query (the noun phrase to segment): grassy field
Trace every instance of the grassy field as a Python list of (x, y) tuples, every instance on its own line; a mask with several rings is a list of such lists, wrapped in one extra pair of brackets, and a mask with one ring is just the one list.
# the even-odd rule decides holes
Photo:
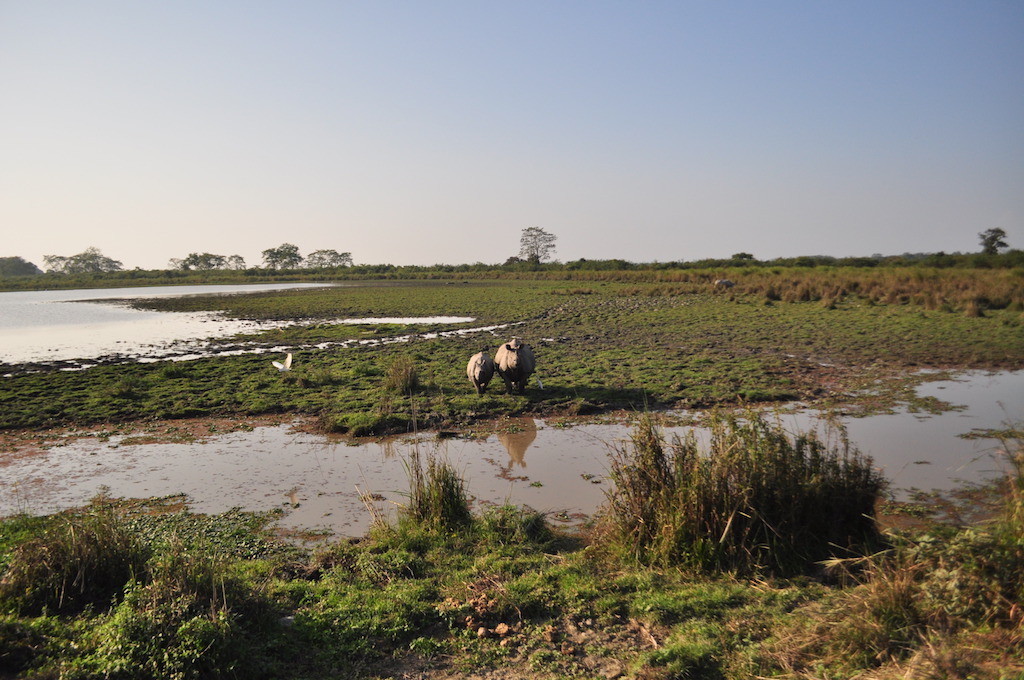
[[(0, 678), (480, 678), (522, 680), (549, 678), (1017, 678), (1024, 672), (1024, 466), (1018, 429), (1003, 432), (1011, 476), (996, 492), (996, 519), (974, 527), (940, 522), (914, 507), (914, 530), (880, 530), (871, 520), (883, 484), (857, 456), (772, 430), (764, 420), (714, 420), (714, 457), (691, 441), (662, 442), (656, 429), (638, 429), (630, 445), (618, 451), (605, 514), (582, 534), (560, 534), (529, 509), (493, 506), (470, 514), (458, 476), (441, 461), (410, 461), (410, 501), (397, 524), (378, 524), (365, 539), (307, 543), (274, 532), (274, 514), (195, 515), (181, 498), (130, 500), (99, 497), (83, 509), (42, 517), (21, 515), (0, 519)], [(0, 429), (36, 435), (48, 428), (128, 425), (155, 419), (221, 418), (242, 426), (250, 417), (306, 415), (324, 430), (363, 435), (427, 428), (457, 429), (507, 415), (565, 415), (799, 400), (849, 411), (884, 409), (910, 399), (919, 369), (1024, 368), (1024, 324), (1019, 270), (750, 269), (729, 271), (735, 288), (713, 291), (714, 271), (584, 271), (360, 283), (343, 287), (240, 296), (161, 299), (137, 303), (154, 309), (219, 310), (241, 318), (300, 320), (301, 324), (222, 343), (293, 348), (295, 370), (279, 374), (264, 353), (151, 364), (117, 363), (82, 370), (21, 373), (1, 379)], [(469, 356), (514, 334), (534, 345), (543, 384), (511, 397), (497, 383), (478, 397), (463, 372)], [(509, 324), (500, 330), (436, 339), (431, 325), (348, 326), (329, 323), (343, 317), (417, 317), (436, 315), (472, 316), (464, 328)], [(315, 348), (316, 344), (406, 336), (409, 342)]]
[[(715, 292), (703, 281), (519, 280), (407, 281), (236, 296), (157, 299), (136, 303), (151, 309), (218, 310), (240, 318), (301, 320), (299, 325), (223, 341), (223, 345), (294, 348), (295, 370), (279, 375), (266, 355), (225, 356), (184, 362), (102, 365), (84, 371), (23, 373), (4, 378), (0, 399), (0, 428), (39, 428), (206, 416), (238, 418), (285, 413), (316, 417), (325, 430), (367, 434), (465, 426), (479, 420), (519, 414), (574, 415), (611, 409), (696, 408), (752, 402), (808, 401), (827, 406), (884, 408), (909, 395), (912, 371), (925, 368), (1021, 368), (1024, 364), (1024, 319), (1013, 293), (1000, 294), (1013, 271), (943, 273), (934, 290), (958, 290), (959, 299), (989, 299), (984, 307), (931, 304), (936, 292), (919, 296), (873, 288), (861, 295), (852, 292), (854, 273), (835, 274), (846, 281), (842, 294), (787, 293), (826, 287), (819, 271), (798, 279), (781, 275), (766, 293), (760, 270), (728, 292)], [(512, 334), (534, 346), (543, 390), (533, 383), (525, 396), (507, 396), (498, 380), (484, 397), (477, 397), (463, 372), (469, 356), (483, 348), (493, 351)], [(352, 326), (328, 323), (339, 318), (435, 316), (474, 316), (463, 328), (508, 324), (503, 329), (443, 338), (423, 337), (437, 328), (425, 324)], [(388, 373), (396, 364), (410, 365), (416, 376), (415, 390), (389, 388)], [(410, 342), (316, 348), (315, 344), (383, 339), (412, 335)], [(894, 291), (909, 290), (901, 280), (890, 282)]]

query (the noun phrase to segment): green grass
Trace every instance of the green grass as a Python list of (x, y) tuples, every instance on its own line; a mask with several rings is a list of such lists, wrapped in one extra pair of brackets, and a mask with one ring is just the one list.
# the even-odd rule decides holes
[(869, 548), (879, 540), (873, 512), (886, 483), (869, 460), (848, 444), (843, 433), (789, 433), (757, 411), (744, 414), (714, 414), (708, 423), (709, 443), (703, 446), (693, 433), (667, 444), (650, 416), (640, 420), (629, 445), (618, 448), (612, 455), (610, 474), (615, 485), (608, 498), (604, 519), (608, 527), (607, 538), (611, 548), (643, 564), (716, 572), (723, 571), (744, 574), (789, 574), (802, 572), (838, 551), (844, 554)]
[[(623, 673), (645, 678), (855, 677), (904, 678), (910, 668), (924, 677), (1000, 678), (1024, 668), (1024, 647), (1017, 613), (1022, 605), (1020, 527), (1002, 524), (896, 538), (890, 551), (842, 565), (847, 578), (827, 582), (806, 577), (745, 579), (725, 574), (654, 568), (621, 561), (598, 542), (552, 531), (537, 512), (511, 507), (487, 508), (440, 532), (430, 521), (404, 521), (376, 528), (364, 539), (327, 542), (309, 551), (276, 542), (267, 532), (267, 517), (236, 512), (211, 516), (194, 515), (171, 501), (133, 502), (106, 500), (101, 504), (113, 522), (134, 528), (151, 555), (141, 573), (105, 604), (75, 612), (38, 615), (11, 608), (11, 599), (0, 598), (0, 674), (29, 677), (106, 678), (383, 678), (428, 671), (439, 677), (471, 672), (514, 673), (518, 678), (601, 677)], [(4, 558), (69, 519), (64, 515), (41, 518), (31, 528), (20, 517), (0, 521)], [(1002, 522), (1015, 521), (1011, 507)], [(1006, 502), (1016, 502), (1018, 486)]]
[[(1011, 677), (1024, 671), (1024, 646), (1020, 625), (1024, 482), (1018, 453), (999, 521), (969, 528), (932, 528), (929, 534), (887, 535), (888, 550), (837, 565), (834, 576), (822, 576), (811, 562), (827, 554), (820, 539), (845, 544), (820, 524), (836, 516), (793, 501), (768, 523), (781, 537), (736, 518), (767, 513), (760, 504), (735, 512), (744, 493), (807, 490), (765, 459), (732, 461), (734, 473), (757, 464), (775, 482), (759, 490), (748, 477), (738, 496), (715, 490), (698, 516), (720, 520), (704, 527), (716, 542), (702, 553), (698, 535), (659, 530), (631, 555), (596, 536), (561, 535), (529, 508), (469, 508), (454, 470), (439, 462), (422, 467), (420, 495), (403, 520), (356, 541), (339, 540), (306, 551), (275, 537), (267, 528), (274, 515), (231, 512), (207, 517), (189, 512), (178, 498), (128, 502), (102, 498), (72, 514), (0, 518), (0, 675), (79, 678), (123, 677), (388, 678), (414, 668), (449, 675), (504, 667), (532, 677), (748, 678), (753, 677)], [(909, 372), (922, 368), (1022, 368), (1024, 335), (1018, 270), (873, 271), (753, 267), (728, 273), (740, 283), (730, 294), (712, 294), (705, 284), (717, 272), (693, 270), (503, 272), (504, 280), (426, 281), (154, 303), (177, 309), (222, 309), (246, 318), (306, 319), (308, 323), (245, 339), (264, 346), (294, 346), (295, 370), (279, 375), (265, 355), (112, 366), (5, 377), (0, 395), (0, 429), (104, 425), (108, 432), (149, 420), (224, 416), (236, 421), (269, 414), (310, 415), (326, 430), (363, 434), (468, 426), (481, 419), (524, 414), (577, 414), (615, 408), (700, 407), (798, 399), (825, 405), (882, 408), (909, 397)], [(509, 322), (536, 349), (544, 390), (530, 388), (525, 396), (476, 395), (463, 372), (469, 355), (500, 341), (489, 333), (392, 345), (308, 348), (317, 342), (382, 338), (435, 330), (428, 326), (355, 327), (331, 325), (335, 317), (441, 315), (477, 316), (470, 326)], [(755, 423), (751, 432), (724, 442), (770, 441), (791, 463), (798, 445)], [(673, 446), (662, 442), (662, 476), (678, 464)], [(741, 533), (746, 542), (718, 541)]]
[[(1020, 368), (1024, 363), (1024, 324), (1019, 311), (993, 309), (978, 317), (927, 309), (913, 304), (873, 304), (849, 295), (831, 309), (814, 302), (766, 303), (755, 295), (676, 292), (656, 283), (591, 282), (592, 294), (572, 294), (564, 281), (479, 281), (449, 286), (428, 282), (161, 301), (170, 308), (223, 309), (243, 317), (308, 319), (310, 323), (268, 332), (252, 340), (262, 347), (295, 347), (295, 369), (279, 375), (265, 355), (230, 356), (185, 362), (99, 366), (83, 371), (22, 374), (4, 378), (0, 398), (0, 428), (50, 427), (196, 417), (244, 417), (286, 413), (322, 417), (325, 429), (363, 434), (465, 426), (478, 419), (527, 414), (550, 415), (669, 406), (705, 408), (723, 404), (800, 400), (848, 407), (862, 402), (878, 408), (908, 397), (903, 387), (908, 371), (923, 368)], [(375, 346), (312, 348), (309, 343), (355, 338), (387, 338), (436, 328), (420, 326), (381, 329), (332, 325), (324, 321), (342, 316), (382, 315), (469, 315), (480, 320), (466, 326), (516, 322), (503, 334), (524, 337), (535, 349), (544, 390), (531, 386), (524, 397), (493, 394), (478, 398), (464, 373), (466, 359), (483, 347), (495, 347), (501, 340), (488, 333)]]

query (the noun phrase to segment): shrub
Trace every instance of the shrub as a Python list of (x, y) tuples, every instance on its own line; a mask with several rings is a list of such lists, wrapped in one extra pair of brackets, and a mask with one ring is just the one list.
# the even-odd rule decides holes
[(132, 585), (110, 619), (97, 630), (95, 651), (83, 660), (82, 665), (98, 675), (122, 678), (194, 678), (237, 677), (247, 664), (242, 652), (243, 621), (248, 624), (261, 621), (269, 611), (261, 596), (229, 573), (225, 563), (208, 550), (190, 547), (174, 539), (149, 563), (149, 582), (137, 582)]
[(466, 527), (470, 524), (472, 518), (463, 480), (449, 463), (439, 460), (434, 456), (430, 456), (425, 469), (419, 450), (415, 448), (406, 463), (406, 467), (410, 480), (409, 503), (402, 508), (402, 517), (435, 530), (444, 531)]
[(417, 371), (412, 358), (405, 356), (398, 356), (388, 365), (385, 377), (385, 386), (387, 390), (403, 394), (410, 393), (419, 387), (419, 381)]
[(60, 517), (38, 538), (23, 543), (15, 549), (0, 584), (0, 600), (27, 613), (38, 614), (48, 611), (55, 613), (76, 613), (91, 607), (107, 607), (123, 590), (126, 584), (143, 573), (148, 553), (136, 536), (114, 512), (105, 508), (93, 508), (83, 512)]
[(839, 444), (829, 445), (814, 432), (791, 436), (756, 412), (744, 417), (716, 414), (711, 421), (709, 451), (702, 452), (694, 433), (667, 446), (650, 418), (644, 418), (633, 433), (630, 446), (613, 451), (611, 470), (614, 488), (608, 493), (605, 514), (609, 540), (634, 560), (646, 564), (753, 573), (761, 572), (792, 573), (806, 568), (810, 562), (828, 557), (835, 548), (870, 544), (878, 535), (873, 517), (875, 503), (885, 484), (870, 462), (843, 439)]
[(499, 545), (508, 545), (530, 543), (540, 544), (552, 540), (552, 534), (543, 514), (529, 509), (508, 505), (491, 507), (480, 516), (478, 524), (481, 535), (486, 541)]

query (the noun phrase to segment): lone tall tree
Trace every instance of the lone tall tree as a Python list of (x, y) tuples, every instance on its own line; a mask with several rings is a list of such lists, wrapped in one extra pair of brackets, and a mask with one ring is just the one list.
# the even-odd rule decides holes
[(272, 248), (262, 251), (263, 261), (267, 268), (274, 269), (290, 269), (299, 267), (304, 259), (300, 255), (298, 247), (292, 244), (285, 243), (276, 248)]
[(519, 255), (521, 259), (532, 263), (538, 264), (550, 258), (554, 251), (557, 237), (538, 227), (530, 227), (522, 230)]
[(982, 253), (988, 255), (997, 255), (1000, 249), (1009, 248), (1005, 240), (1006, 232), (1000, 228), (992, 228), (978, 234), (982, 247)]
[(351, 267), (353, 263), (351, 253), (347, 252), (340, 253), (332, 249), (321, 249), (313, 252), (308, 255), (305, 262), (305, 267), (314, 269), (323, 268)]

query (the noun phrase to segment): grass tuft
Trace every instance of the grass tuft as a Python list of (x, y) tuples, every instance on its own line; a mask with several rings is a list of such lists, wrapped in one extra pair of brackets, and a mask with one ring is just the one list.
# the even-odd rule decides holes
[(407, 394), (416, 390), (419, 386), (419, 381), (417, 369), (411, 357), (403, 355), (394, 358), (386, 369), (385, 380), (385, 386), (387, 390), (402, 394)]
[(873, 516), (875, 505), (885, 481), (866, 458), (844, 440), (831, 446), (813, 432), (791, 435), (753, 411), (744, 417), (715, 414), (710, 425), (710, 444), (703, 452), (694, 433), (667, 446), (651, 418), (645, 417), (634, 431), (630, 445), (613, 451), (611, 473), (615, 486), (609, 493), (605, 516), (610, 542), (637, 563), (685, 567), (705, 571), (727, 570), (742, 573), (795, 573), (833, 554), (835, 550), (872, 543), (878, 536)]
[(0, 602), (8, 608), (34, 614), (53, 613), (78, 613), (90, 608), (106, 608), (122, 591), (127, 583), (144, 571), (147, 552), (135, 535), (117, 515), (104, 507), (92, 507), (84, 511), (63, 516), (37, 538), (25, 542), (16, 547), (0, 582)]
[(410, 482), (409, 503), (401, 509), (402, 518), (433, 530), (444, 532), (461, 529), (470, 525), (472, 517), (463, 480), (450, 464), (432, 455), (428, 459), (425, 466), (418, 448), (414, 448), (412, 453), (406, 461), (406, 467)]

